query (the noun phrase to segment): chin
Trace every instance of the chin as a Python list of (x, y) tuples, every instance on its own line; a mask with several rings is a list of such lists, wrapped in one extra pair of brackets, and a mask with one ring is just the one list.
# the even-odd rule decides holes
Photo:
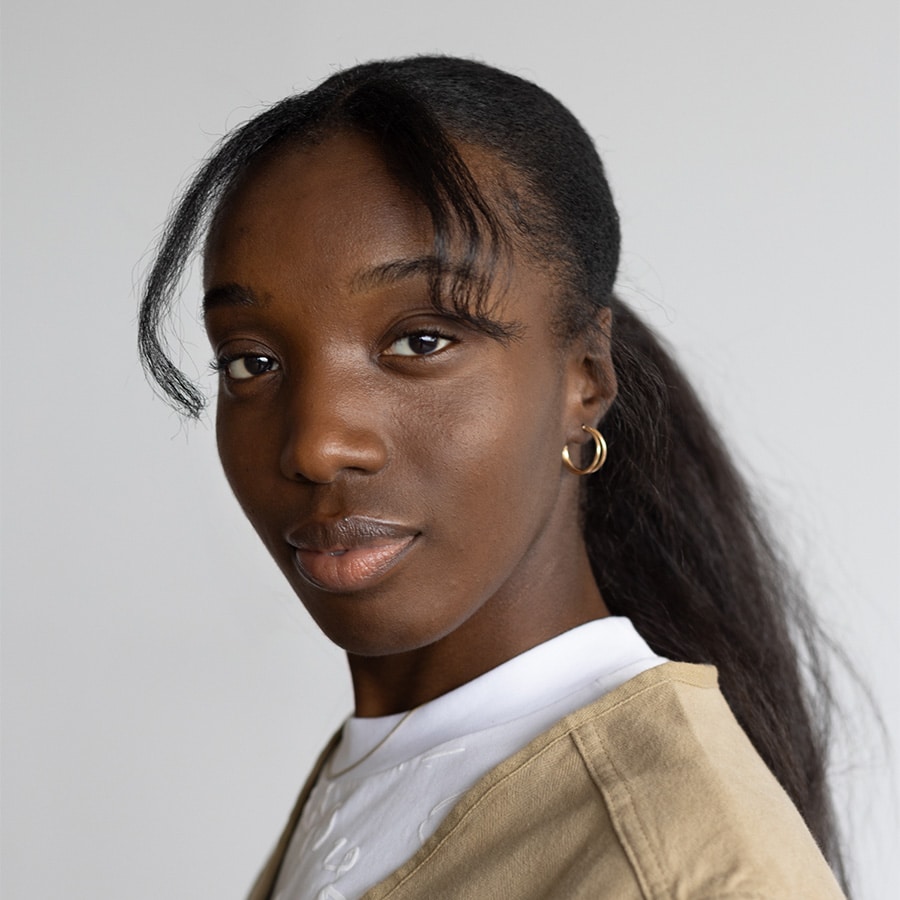
[(398, 617), (392, 616), (390, 620), (363, 615), (358, 610), (348, 618), (342, 617), (339, 623), (331, 617), (314, 617), (318, 626), (326, 637), (348, 654), (368, 658), (385, 657), (413, 652), (437, 643), (448, 633), (453, 630), (452, 626), (441, 628), (434, 623), (398, 621)]

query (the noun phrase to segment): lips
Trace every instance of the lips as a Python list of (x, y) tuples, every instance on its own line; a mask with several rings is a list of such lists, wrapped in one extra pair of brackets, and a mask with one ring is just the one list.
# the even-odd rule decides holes
[(288, 543), (294, 547), (294, 564), (302, 576), (313, 585), (329, 592), (348, 592), (370, 586), (380, 579), (401, 560), (412, 546), (418, 535), (416, 530), (400, 525), (362, 516), (354, 516), (326, 522), (311, 522), (288, 534)]

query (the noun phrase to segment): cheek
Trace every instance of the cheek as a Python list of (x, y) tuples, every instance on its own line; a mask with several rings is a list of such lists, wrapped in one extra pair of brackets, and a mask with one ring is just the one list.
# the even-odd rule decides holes
[[(423, 484), (426, 498), (430, 493), (435, 520), (446, 524), (464, 537), (467, 547), (492, 550), (508, 539), (520, 543), (523, 536), (537, 529), (557, 499), (560, 481), (561, 390), (555, 372), (541, 378), (502, 381), (499, 376), (455, 388), (453, 394), (426, 410), (415, 439), (418, 450), (409, 452), (410, 463), (418, 469), (415, 480)], [(405, 422), (405, 435), (409, 437), (409, 421)]]
[(228, 401), (219, 396), (216, 417), (216, 436), (219, 459), (228, 482), (238, 502), (251, 523), (259, 530), (258, 515), (265, 492), (265, 484), (271, 480), (270, 472), (277, 463), (277, 454), (272, 460), (272, 448), (273, 436), (260, 428), (246, 421), (246, 417), (235, 415), (233, 410), (229, 410)]

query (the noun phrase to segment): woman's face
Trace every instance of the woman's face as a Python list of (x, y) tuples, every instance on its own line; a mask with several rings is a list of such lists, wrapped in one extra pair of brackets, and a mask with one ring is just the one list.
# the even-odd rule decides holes
[[(342, 133), (313, 148), (290, 148), (265, 163), (232, 194), (217, 217), (205, 254), (205, 321), (221, 374), (217, 419), (219, 452), (226, 475), (245, 513), (311, 615), (330, 638), (355, 656), (367, 658), (406, 654), (440, 657), (442, 666), (488, 668), (573, 624), (571, 593), (585, 594), (585, 569), (577, 516), (577, 478), (563, 470), (560, 453), (565, 441), (584, 440), (579, 424), (598, 409), (598, 388), (582, 353), (562, 350), (549, 325), (555, 289), (549, 277), (519, 258), (491, 297), (492, 315), (517, 327), (513, 340), (494, 339), (431, 306), (427, 270), (433, 242), (428, 214), (393, 179), (366, 139)], [(598, 596), (592, 599), (593, 618), (603, 613)], [(476, 177), (485, 165), (469, 159)]]

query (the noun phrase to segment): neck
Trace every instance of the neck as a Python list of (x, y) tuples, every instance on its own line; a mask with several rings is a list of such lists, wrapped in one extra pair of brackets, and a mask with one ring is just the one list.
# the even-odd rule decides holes
[(357, 716), (367, 717), (393, 714), (411, 709), (455, 689), (514, 657), (581, 624), (607, 616), (609, 612), (594, 579), (584, 548), (581, 544), (576, 559), (556, 560), (544, 573), (561, 577), (530, 578), (521, 586), (509, 585), (483, 603), (471, 617), (448, 635), (429, 645), (405, 652), (379, 657), (348, 656), (355, 697)]

